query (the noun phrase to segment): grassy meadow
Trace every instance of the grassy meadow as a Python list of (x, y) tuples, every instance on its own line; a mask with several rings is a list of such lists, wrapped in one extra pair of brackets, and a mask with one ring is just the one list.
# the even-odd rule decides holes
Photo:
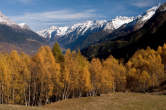
[(166, 110), (166, 96), (162, 95), (141, 94), (139, 94), (141, 93), (114, 93), (110, 94), (104, 95), (97, 97), (89, 97), (64, 100), (65, 101), (61, 101), (43, 106), (37, 107), (28, 107), (17, 105), (0, 105), (0, 110)]

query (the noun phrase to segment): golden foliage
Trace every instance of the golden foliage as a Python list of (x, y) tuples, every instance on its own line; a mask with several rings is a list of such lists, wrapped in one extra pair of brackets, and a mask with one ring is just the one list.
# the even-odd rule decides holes
[(45, 46), (41, 47), (37, 53), (33, 56), (30, 56), (24, 53), (19, 53), (16, 51), (12, 51), (10, 54), (0, 53), (0, 104), (8, 103), (13, 104), (38, 105), (49, 103), (55, 101), (62, 100), (68, 98), (86, 96), (92, 96), (99, 95), (103, 93), (128, 90), (137, 91), (145, 91), (151, 87), (155, 87), (162, 83), (162, 81), (166, 80), (164, 70), (164, 66), (166, 63), (166, 45), (159, 47), (157, 51), (155, 51), (152, 49), (148, 48), (145, 50), (140, 50), (136, 52), (133, 56), (125, 65), (118, 60), (111, 56), (108, 58), (102, 61), (100, 59), (94, 58), (89, 62), (86, 58), (81, 55), (80, 50), (79, 52), (67, 50), (64, 56), (61, 52), (60, 48), (57, 43), (51, 51), (51, 47)]
[(128, 87), (133, 90), (139, 90), (137, 91), (144, 90), (150, 87), (154, 87), (159, 85), (163, 80), (164, 76), (164, 65), (162, 64), (162, 60), (159, 54), (155, 51), (152, 49), (148, 48), (145, 50), (140, 50), (135, 53), (134, 56), (130, 59), (126, 65), (126, 66), (128, 70), (127, 75)]

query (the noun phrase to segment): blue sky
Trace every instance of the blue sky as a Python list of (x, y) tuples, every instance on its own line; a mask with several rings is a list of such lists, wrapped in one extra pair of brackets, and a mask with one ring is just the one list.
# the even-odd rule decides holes
[[(7, 16), (14, 21), (18, 23), (22, 23), (23, 22), (28, 24), (32, 29), (37, 30), (44, 29), (42, 28), (47, 28), (52, 25), (64, 26), (65, 25), (71, 25), (75, 23), (81, 22), (89, 20), (110, 19), (114, 18), (117, 16), (135, 16), (140, 14), (144, 12), (148, 9), (155, 5), (157, 5), (156, 0), (1, 0), (0, 6), (0, 10)], [(166, 2), (166, 0), (160, 0), (160, 2)]]

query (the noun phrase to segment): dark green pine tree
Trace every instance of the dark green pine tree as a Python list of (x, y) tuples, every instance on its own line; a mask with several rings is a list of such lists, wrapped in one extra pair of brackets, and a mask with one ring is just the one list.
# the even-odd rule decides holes
[(53, 47), (52, 51), (55, 58), (58, 64), (59, 63), (64, 62), (64, 56), (58, 43), (56, 42)]

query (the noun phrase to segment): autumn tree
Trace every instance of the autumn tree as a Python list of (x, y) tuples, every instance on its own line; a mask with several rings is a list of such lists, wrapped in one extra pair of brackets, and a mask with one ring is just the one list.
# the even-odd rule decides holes
[(108, 70), (109, 71), (109, 75), (112, 76), (113, 76), (114, 80), (113, 85), (113, 90), (116, 91), (124, 91), (126, 88), (126, 69), (123, 64), (122, 64), (117, 60), (111, 56), (104, 61), (103, 62), (104, 70)]
[(46, 47), (41, 47), (36, 55), (35, 54), (34, 61), (35, 61), (37, 66), (36, 68), (38, 68), (36, 72), (37, 72), (36, 74), (39, 81), (38, 83), (39, 89), (38, 91), (40, 95), (39, 98), (39, 103), (41, 104), (45, 103), (49, 103), (49, 100), (51, 96), (56, 95), (57, 95), (58, 85), (59, 78), (60, 74), (60, 65), (57, 63), (56, 62), (51, 50), (49, 47), (45, 46)]
[(79, 96), (85, 95), (88, 96), (90, 91), (91, 91), (92, 87), (90, 78), (91, 76), (89, 70), (89, 65), (90, 65), (86, 58), (81, 55), (80, 51), (77, 52), (74, 62), (75, 60), (75, 64), (77, 65), (78, 74), (79, 73), (77, 77), (78, 77), (78, 91), (77, 89), (78, 93), (78, 97)]
[(9, 55), (7, 54), (1, 54), (0, 52), (0, 103), (3, 104), (8, 103), (6, 104), (10, 103), (11, 91), (10, 93), (11, 89), (9, 88), (13, 87), (11, 85), (12, 79), (11, 75), (12, 71), (11, 70), (11, 66), (9, 62), (10, 62)]
[(93, 89), (92, 94), (95, 95), (99, 95), (104, 92), (104, 91), (109, 89), (109, 90), (111, 89), (112, 91), (114, 79), (112, 75), (113, 74), (110, 74), (108, 70), (103, 68), (103, 66), (100, 60), (98, 59), (92, 59), (90, 67), (91, 78), (92, 88)]
[(22, 72), (23, 76), (24, 86), (24, 104), (28, 106), (32, 105), (31, 104), (31, 100), (32, 94), (31, 95), (32, 89), (32, 85), (31, 87), (32, 81), (32, 66), (33, 62), (31, 57), (24, 53), (21, 53), (20, 57), (21, 57)]
[(135, 90), (138, 91), (143, 90), (143, 91), (149, 88), (150, 87), (154, 87), (159, 85), (162, 81), (164, 77), (164, 64), (163, 66), (162, 61), (160, 55), (155, 51), (152, 49), (148, 48), (145, 50), (140, 50), (136, 52), (133, 56), (128, 62), (126, 66), (127, 66), (128, 71), (127, 80), (128, 86), (131, 90)]
[(24, 92), (26, 91), (24, 91), (26, 87), (26, 82), (24, 80), (24, 68), (22, 64), (23, 63), (21, 59), (21, 57), (17, 51), (13, 51), (10, 53), (10, 57), (11, 63), (10, 61), (12, 73), (11, 72), (12, 83), (11, 81), (12, 88), (11, 86), (12, 92), (12, 103), (17, 104), (24, 104)]
[(30, 106), (45, 104), (56, 101), (76, 97), (89, 96), (93, 96), (100, 95), (104, 93), (120, 91), (124, 91), (128, 89), (132, 91), (142, 91), (146, 92), (150, 87), (154, 88), (160, 84), (165, 80), (164, 65), (166, 65), (166, 44), (162, 47), (160, 46), (157, 51), (149, 48), (145, 50), (138, 50), (129, 60), (124, 66), (123, 62), (116, 59), (112, 56), (108, 57), (106, 60), (102, 60), (95, 58), (89, 62), (84, 56), (82, 56), (80, 51), (72, 51), (68, 49), (64, 55), (63, 55), (57, 42), (52, 49), (47, 46), (42, 46), (35, 55), (30, 56), (24, 53), (20, 53), (16, 51), (12, 51), (11, 53), (0, 53), (0, 104), (20, 104)]
[(71, 96), (70, 95), (72, 94), (72, 92), (74, 97), (74, 92), (78, 87), (78, 82), (79, 78), (78, 80), (79, 72), (78, 72), (79, 70), (77, 68), (77, 64), (75, 62), (76, 53), (75, 51), (71, 52), (70, 50), (67, 50), (65, 54), (64, 65), (62, 73), (62, 80), (63, 86), (62, 99), (65, 99)]

